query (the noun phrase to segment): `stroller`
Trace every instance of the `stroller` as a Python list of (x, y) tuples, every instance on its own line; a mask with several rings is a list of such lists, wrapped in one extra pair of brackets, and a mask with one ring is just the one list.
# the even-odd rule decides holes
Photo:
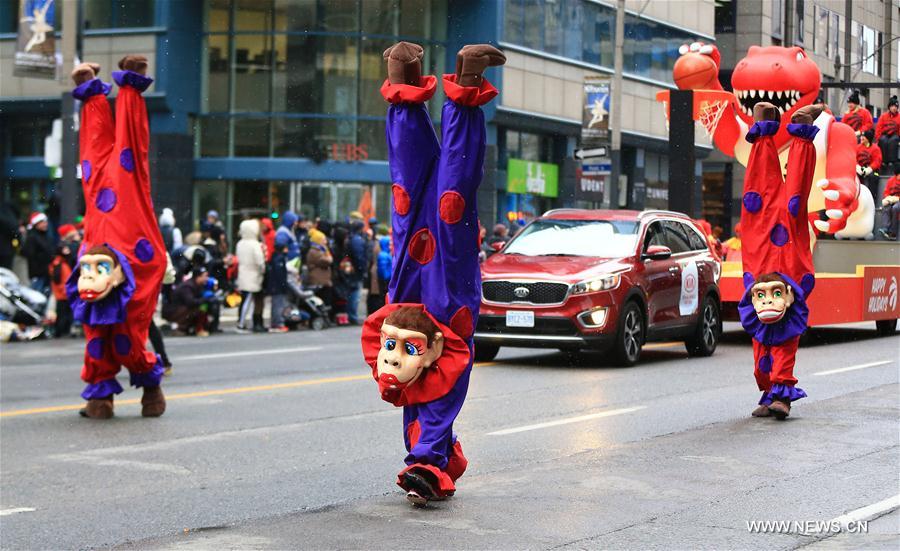
[[(9, 328), (18, 338), (28, 340), (35, 338), (43, 332), (43, 319), (49, 300), (41, 293), (21, 284), (14, 272), (5, 268), (0, 268), (0, 321), (7, 322)], [(26, 327), (26, 331), (19, 331), (17, 327)]]
[(322, 330), (330, 326), (330, 313), (331, 309), (316, 293), (315, 289), (303, 289), (293, 285), (289, 285), (291, 292), (289, 296), (289, 305), (285, 307), (284, 318), (286, 326), (292, 329), (303, 324), (316, 331)]

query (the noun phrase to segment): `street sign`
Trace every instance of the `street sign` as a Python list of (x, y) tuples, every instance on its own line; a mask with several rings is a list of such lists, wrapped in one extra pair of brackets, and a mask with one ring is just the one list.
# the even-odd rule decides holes
[(575, 157), (579, 159), (585, 159), (595, 157), (608, 157), (608, 151), (606, 147), (597, 147), (599, 148), (583, 149), (579, 149), (575, 151)]

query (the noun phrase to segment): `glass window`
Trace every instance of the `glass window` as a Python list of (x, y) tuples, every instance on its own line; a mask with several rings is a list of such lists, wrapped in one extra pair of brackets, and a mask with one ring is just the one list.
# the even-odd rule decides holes
[(234, 3), (235, 7), (234, 18), (234, 29), (238, 31), (268, 31), (272, 23), (271, 19), (273, 13), (271, 7), (271, 2), (267, 0), (236, 0)]
[(668, 221), (664, 223), (666, 230), (666, 242), (673, 254), (683, 253), (692, 250), (692, 247), (681, 223)]
[(311, 31), (316, 30), (316, 0), (274, 0), (273, 17), (275, 31)]
[[(362, 29), (364, 33), (387, 35), (398, 35), (399, 25), (400, 13), (398, 0), (366, 0), (361, 3), (361, 13)], [(419, 35), (422, 33), (407, 33), (414, 35)]]
[(524, 9), (522, 0), (506, 0), (504, 7), (504, 27), (503, 31), (505, 40), (512, 43), (519, 44), (523, 44)]
[(360, 147), (364, 147), (369, 160), (387, 160), (387, 147), (385, 137), (385, 123), (383, 119), (371, 120), (361, 119), (357, 121), (358, 133), (357, 143)]
[(358, 61), (357, 54), (358, 42), (355, 37), (327, 36), (277, 35), (275, 39), (276, 68), (273, 112), (293, 112), (356, 115)]
[(322, 30), (336, 32), (354, 32), (358, 30), (358, 21), (357, 0), (327, 0), (318, 3), (318, 20)]
[(239, 157), (266, 157), (270, 156), (269, 146), (270, 140), (270, 119), (267, 117), (242, 117), (233, 119), (234, 133), (234, 156)]
[(543, 24), (543, 4), (544, 0), (522, 0), (524, 12), (523, 46), (537, 50), (542, 50), (544, 45), (543, 38), (544, 27)]
[(815, 9), (815, 22), (813, 32), (813, 49), (815, 53), (820, 54), (829, 55), (827, 44), (828, 40), (828, 25), (830, 12), (826, 9), (817, 6)]
[(203, 98), (205, 112), (227, 112), (229, 108), (229, 43), (227, 35), (207, 35), (207, 59), (206, 92)]
[[(154, 0), (130, 0), (126, 3), (119, 0), (84, 0), (83, 7), (84, 29), (124, 28), (133, 27), (145, 27), (154, 25)], [(61, 11), (57, 11), (57, 16), (61, 22)]]
[(795, 12), (794, 39), (795, 43), (802, 46), (804, 44), (805, 34), (805, 7), (804, 0), (794, 0)]
[(200, 155), (204, 157), (212, 157), (229, 156), (230, 117), (226, 115), (221, 116), (204, 116), (199, 118), (200, 150)]
[(234, 57), (232, 64), (234, 72), (233, 79), (233, 94), (232, 107), (235, 112), (269, 112), (273, 57), (271, 41), (271, 35), (262, 34), (242, 35), (234, 35)]
[(206, 23), (208, 31), (217, 32), (229, 31), (230, 4), (229, 0), (210, 0), (207, 4), (207, 18)]
[(609, 258), (629, 256), (634, 253), (637, 243), (637, 223), (626, 221), (596, 221), (543, 219), (530, 224), (515, 237), (504, 250), (504, 254), (535, 256), (583, 256)]
[(648, 250), (650, 246), (668, 246), (666, 241), (663, 227), (661, 222), (653, 222), (647, 229), (644, 239), (644, 253)]
[(771, 33), (772, 35), (780, 38), (783, 32), (783, 25), (782, 25), (784, 9), (783, 0), (771, 0), (772, 16), (772, 26)]

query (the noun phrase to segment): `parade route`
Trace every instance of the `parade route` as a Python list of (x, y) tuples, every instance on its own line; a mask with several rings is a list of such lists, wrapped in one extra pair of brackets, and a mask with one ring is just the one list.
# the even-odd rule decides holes
[[(898, 337), (876, 338), (868, 328), (819, 329), (799, 353), (798, 376), (809, 397), (798, 403), (788, 422), (749, 418), (757, 399), (747, 338), (732, 326), (714, 357), (690, 359), (678, 342), (651, 346), (637, 367), (615, 368), (588, 353), (571, 366), (562, 354), (537, 350), (503, 350), (496, 361), (475, 368), (467, 402), (455, 427), (471, 464), (453, 499), (413, 510), (392, 481), (403, 460), (400, 411), (381, 401), (360, 354), (357, 328), (275, 335), (167, 339), (175, 373), (164, 381), (170, 407), (161, 419), (141, 419), (138, 392), (128, 388), (116, 402), (116, 418), (106, 422), (78, 418), (79, 360), (84, 344), (77, 340), (4, 345), (0, 355), (0, 428), (2, 432), (0, 518), (3, 549), (122, 547), (130, 549), (291, 548), (713, 548), (895, 548), (898, 543), (896, 506), (898, 461)], [(836, 518), (852, 524), (834, 532), (828, 523)], [(868, 520), (868, 534), (849, 532)], [(751, 525), (784, 520), (787, 525)]]

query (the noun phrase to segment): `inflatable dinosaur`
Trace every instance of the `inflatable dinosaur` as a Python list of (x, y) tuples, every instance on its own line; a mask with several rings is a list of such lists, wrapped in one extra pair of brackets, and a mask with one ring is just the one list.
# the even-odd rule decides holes
[[(821, 74), (815, 62), (799, 47), (764, 47), (752, 46), (745, 57), (736, 64), (732, 76), (732, 97), (713, 133), (713, 142), (722, 152), (737, 159), (742, 165), (747, 166), (751, 148), (745, 138), (753, 123), (753, 108), (759, 102), (768, 102), (776, 106), (782, 120), (789, 120), (801, 108), (814, 103), (820, 91)], [(856, 179), (856, 139), (853, 129), (839, 121), (826, 109), (814, 122), (819, 129), (814, 141), (816, 156), (814, 185), (809, 197), (808, 209), (810, 222), (816, 231), (833, 234), (839, 238), (871, 238), (874, 222), (874, 201), (868, 189)], [(717, 47), (696, 42), (679, 48), (680, 56), (673, 69), (674, 82), (679, 89), (725, 91), (718, 79), (720, 56)], [(788, 154), (793, 139), (783, 125), (774, 137), (782, 167), (786, 167)]]

